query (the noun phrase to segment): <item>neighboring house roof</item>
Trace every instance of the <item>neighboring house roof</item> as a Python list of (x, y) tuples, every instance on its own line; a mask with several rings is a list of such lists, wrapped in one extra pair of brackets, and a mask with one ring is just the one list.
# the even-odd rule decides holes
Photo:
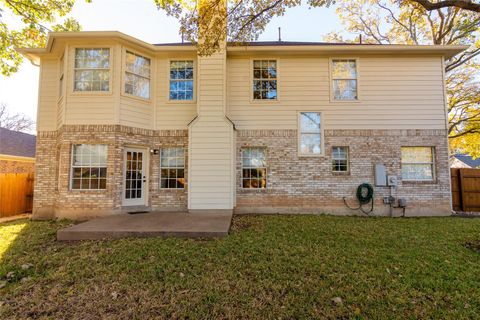
[(5, 155), (35, 158), (36, 136), (26, 133), (9, 130), (4, 128), (0, 128), (0, 155)]
[(480, 168), (480, 158), (474, 160), (471, 156), (464, 154), (458, 154), (454, 155), (454, 159), (455, 158), (467, 165), (468, 167), (473, 168)]

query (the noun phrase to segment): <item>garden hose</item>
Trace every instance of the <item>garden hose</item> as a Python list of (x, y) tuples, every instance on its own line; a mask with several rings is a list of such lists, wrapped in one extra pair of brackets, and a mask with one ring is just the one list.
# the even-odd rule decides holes
[[(356, 196), (358, 203), (359, 201), (359, 206), (355, 208), (349, 206), (346, 200), (346, 197), (343, 197), (344, 204), (350, 209), (353, 210), (359, 210), (366, 214), (368, 214), (372, 212), (374, 208), (374, 190), (372, 185), (368, 183), (362, 183), (357, 187)], [(367, 204), (371, 201), (371, 208), (367, 211), (363, 209), (363, 205)]]

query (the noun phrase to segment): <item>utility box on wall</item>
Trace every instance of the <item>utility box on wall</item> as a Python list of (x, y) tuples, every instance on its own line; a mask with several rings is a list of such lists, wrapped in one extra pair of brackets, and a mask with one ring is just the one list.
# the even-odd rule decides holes
[(375, 164), (375, 186), (387, 186), (387, 175), (386, 166), (382, 164)]

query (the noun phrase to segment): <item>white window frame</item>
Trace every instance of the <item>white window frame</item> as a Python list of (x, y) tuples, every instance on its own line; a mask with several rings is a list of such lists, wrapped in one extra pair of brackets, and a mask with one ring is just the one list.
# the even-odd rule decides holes
[[(405, 145), (401, 146), (400, 154), (401, 172), (402, 181), (409, 182), (435, 182), (436, 180), (436, 158), (435, 147), (433, 146), (412, 146)], [(432, 158), (432, 162), (408, 162), (406, 163), (402, 161), (402, 149), (405, 148), (427, 148), (431, 150)], [(403, 166), (405, 165), (430, 165), (432, 169), (432, 178), (430, 179), (405, 179), (403, 176)]]
[[(167, 79), (166, 83), (167, 87), (167, 103), (178, 104), (195, 104), (196, 102), (196, 90), (197, 92), (196, 83), (197, 83), (196, 79), (196, 75), (197, 65), (196, 61), (197, 60), (192, 57), (181, 57), (177, 58), (167, 59), (168, 66), (167, 64)], [(178, 79), (171, 79), (171, 74), (170, 76), (171, 68), (171, 63), (174, 62), (180, 62), (178, 61), (183, 62), (188, 61), (192, 61), (193, 63), (193, 88), (192, 99), (190, 100), (175, 100), (170, 99), (170, 82), (173, 80), (180, 80)], [(185, 81), (186, 81), (190, 79), (185, 79)]]
[[(71, 145), (70, 173), (69, 186), (69, 190), (74, 192), (81, 191), (79, 192), (86, 191), (106, 191), (108, 188), (108, 153), (109, 145), (102, 143), (75, 143)], [(74, 151), (76, 145), (85, 145), (94, 146), (101, 145), (106, 147), (106, 152), (107, 162), (105, 166), (92, 166), (92, 163), (90, 163), (90, 166), (78, 165), (74, 165), (74, 155), (75, 157)], [(74, 172), (74, 168), (99, 168), (97, 169), (105, 168), (106, 173), (105, 174), (105, 188), (99, 188), (95, 189), (87, 188), (89, 189), (77, 188), (73, 188)], [(81, 186), (81, 181), (80, 184)]]
[[(126, 48), (123, 51), (122, 75), (122, 94), (128, 97), (142, 100), (147, 101), (151, 101), (152, 97), (152, 88), (153, 90), (152, 81), (152, 70), (154, 70), (154, 62), (150, 56), (144, 54), (132, 49)], [(142, 97), (138, 95), (127, 93), (125, 89), (127, 76), (126, 78), (127, 73), (128, 73), (141, 78), (148, 79), (149, 85), (149, 98)], [(149, 60), (150, 64), (149, 76), (147, 77), (143, 75), (128, 71), (126, 66), (127, 62), (127, 56), (128, 52), (135, 55)]]
[[(159, 176), (159, 189), (162, 190), (185, 190), (186, 188), (187, 182), (186, 161), (186, 148), (183, 146), (163, 146), (160, 148), (159, 155), (159, 161), (160, 161), (159, 165), (160, 169)], [(174, 188), (166, 187), (167, 188), (162, 187), (162, 169), (170, 170), (171, 169), (183, 169), (184, 171), (184, 178), (185, 182), (183, 187)], [(165, 149), (182, 149), (183, 151), (183, 155), (184, 161), (183, 168), (181, 167), (162, 167), (162, 150), (164, 150)], [(167, 180), (170, 177), (166, 177)]]
[[(324, 134), (325, 128), (324, 123), (323, 112), (314, 110), (303, 110), (297, 112), (297, 152), (299, 157), (325, 157), (325, 152)], [(302, 113), (318, 113), (320, 116), (320, 153), (317, 154), (313, 153), (303, 153), (301, 149), (301, 137), (302, 133), (310, 133), (308, 132), (303, 132), (301, 128), (301, 117)]]
[[(265, 56), (267, 57), (250, 57), (249, 82), (249, 99), (250, 103), (255, 104), (277, 104), (280, 102), (281, 88), (281, 81), (280, 74), (281, 76), (280, 70), (281, 60), (277, 57)], [(264, 61), (262, 60), (270, 61), (276, 61), (276, 68), (277, 94), (276, 99), (254, 99), (254, 93), (253, 84), (255, 79), (254, 76), (254, 61), (258, 61)]]
[[(112, 71), (114, 62), (113, 55), (114, 57), (114, 48), (110, 46), (106, 46), (98, 45), (97, 46), (93, 45), (94, 46), (77, 46), (71, 47), (71, 52), (70, 56), (72, 57), (71, 66), (72, 64), (73, 71), (71, 75), (69, 75), (69, 80), (71, 84), (71, 89), (69, 89), (69, 93), (73, 95), (87, 95), (91, 96), (100, 95), (111, 95), (113, 91), (112, 84), (113, 86), (113, 79), (114, 75)], [(109, 91), (83, 91), (75, 90), (75, 70), (108, 70), (109, 74)], [(109, 49), (109, 68), (99, 69), (75, 68), (76, 49)]]
[[(335, 174), (346, 174), (350, 172), (349, 155), (350, 151), (348, 146), (332, 146), (331, 150), (332, 156), (331, 167), (331, 171)], [(344, 148), (346, 151), (346, 158), (335, 158), (335, 156), (333, 150), (336, 148)], [(345, 171), (333, 170), (335, 169), (334, 165), (334, 161), (337, 161), (346, 161), (346, 169)]]
[[(268, 152), (267, 147), (263, 146), (245, 146), (240, 149), (241, 166), (240, 181), (240, 188), (243, 190), (267, 190), (268, 188), (268, 165), (267, 161), (268, 157)], [(244, 188), (243, 183), (244, 178), (248, 179), (252, 177), (244, 177), (243, 172), (244, 169), (264, 169), (265, 171), (265, 187), (257, 188)], [(247, 149), (260, 149), (264, 150), (265, 162), (265, 167), (244, 167), (243, 160), (244, 160), (243, 151)], [(257, 178), (258, 181), (261, 178)]]
[[(356, 103), (360, 102), (361, 97), (360, 90), (360, 59), (357, 57), (330, 57), (329, 60), (329, 78), (330, 98), (330, 102), (337, 103)], [(333, 81), (335, 80), (356, 80), (357, 84), (357, 99), (341, 100), (343, 99), (335, 99)], [(347, 78), (338, 79), (333, 77), (333, 62), (339, 60), (354, 60), (356, 64), (356, 69), (357, 79), (345, 79)]]

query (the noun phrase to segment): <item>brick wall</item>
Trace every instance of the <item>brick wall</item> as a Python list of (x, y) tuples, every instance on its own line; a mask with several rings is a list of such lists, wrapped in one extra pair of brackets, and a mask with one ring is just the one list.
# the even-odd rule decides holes
[[(171, 130), (157, 131), (114, 125), (74, 125), (62, 127), (58, 132), (39, 132), (37, 143), (37, 173), (35, 183), (34, 208), (34, 218), (50, 218), (54, 217), (85, 218), (122, 212), (124, 151), (127, 146), (145, 148), (148, 154), (150, 149), (159, 149), (163, 147), (182, 146), (186, 147), (188, 140), (188, 130)], [(70, 190), (69, 186), (70, 182), (71, 152), (73, 144), (108, 144), (107, 179), (107, 185), (106, 190)], [(159, 190), (160, 156), (151, 154), (149, 158), (148, 168), (149, 172), (148, 203), (152, 210), (187, 210), (187, 190)]]
[[(436, 181), (429, 183), (400, 182), (394, 196), (407, 198), (408, 204), (407, 215), (442, 215), (450, 213), (450, 189), (446, 132), (442, 130), (325, 130), (325, 157), (297, 157), (297, 130), (239, 130), (237, 134), (237, 184), (236, 213), (320, 213), (357, 214), (344, 206), (342, 198), (346, 197), (351, 206), (356, 205), (355, 190), (359, 184), (365, 182), (374, 184), (374, 163), (386, 164), (389, 174), (401, 177), (400, 146), (435, 146)], [(156, 131), (116, 125), (72, 125), (63, 127), (57, 132), (38, 132), (34, 205), (34, 218), (68, 217), (78, 219), (122, 212), (124, 151), (126, 146), (142, 147), (148, 149), (159, 149), (163, 147), (184, 147), (187, 153), (188, 130), (170, 130)], [(83, 191), (69, 189), (71, 154), (72, 144), (108, 144), (107, 190)], [(151, 154), (149, 160), (148, 206), (153, 210), (187, 210), (188, 168), (186, 170), (187, 188), (175, 190), (160, 189), (160, 156)], [(241, 176), (241, 147), (263, 146), (267, 148), (267, 167), (268, 177), (266, 190), (245, 190), (240, 188)], [(350, 173), (338, 175), (331, 172), (331, 146), (349, 146)], [(383, 197), (391, 194), (388, 187), (375, 187), (375, 214), (387, 215), (390, 209), (382, 203)]]
[[(237, 134), (237, 213), (317, 213), (328, 212), (340, 214), (355, 214), (360, 212), (345, 208), (342, 198), (346, 197), (351, 207), (356, 205), (355, 193), (358, 185), (364, 182), (374, 185), (374, 164), (386, 164), (388, 174), (401, 178), (401, 146), (435, 146), (436, 181), (429, 183), (400, 182), (394, 196), (406, 198), (408, 202), (407, 215), (441, 215), (450, 214), (450, 189), (446, 132), (442, 130), (325, 130), (325, 157), (298, 157), (297, 153), (298, 139), (296, 130), (239, 130)], [(241, 148), (250, 146), (267, 147), (267, 190), (241, 189)], [(333, 146), (349, 146), (350, 170), (349, 174), (336, 174), (331, 171), (331, 150)], [(374, 214), (385, 215), (389, 213), (389, 207), (383, 204), (383, 197), (390, 195), (390, 187), (375, 187), (375, 203)], [(401, 210), (395, 209), (394, 214), (400, 214)]]

